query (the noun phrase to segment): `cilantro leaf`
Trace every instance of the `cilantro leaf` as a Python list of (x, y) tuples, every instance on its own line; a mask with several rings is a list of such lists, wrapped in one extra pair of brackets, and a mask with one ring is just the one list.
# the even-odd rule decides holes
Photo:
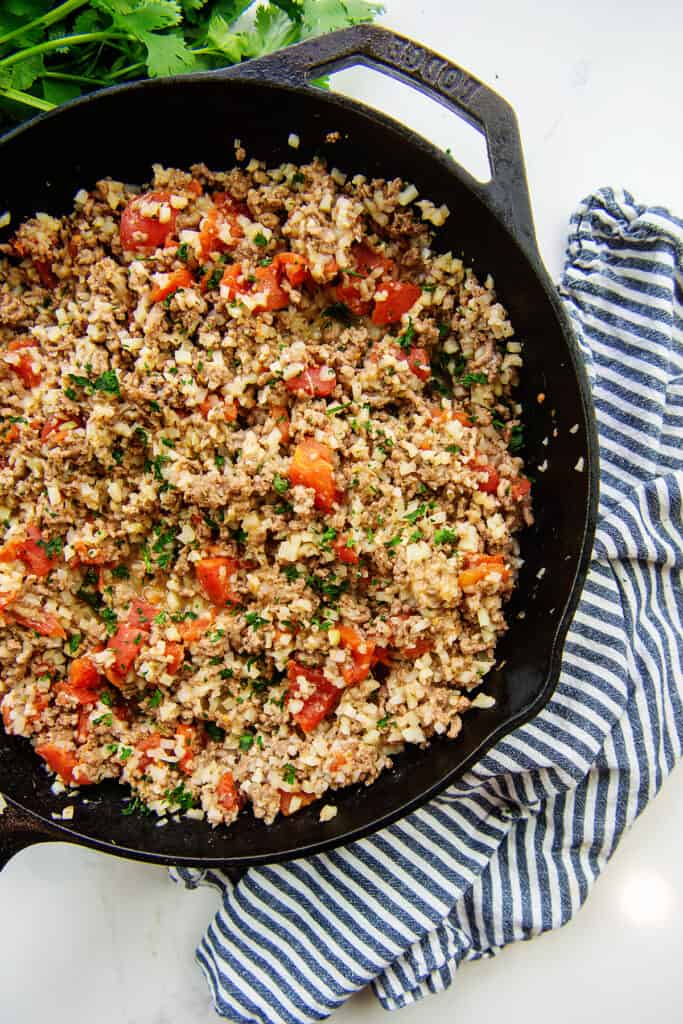
[(183, 16), (177, 0), (91, 0), (92, 6), (111, 16), (113, 27), (125, 33), (142, 39), (144, 34), (168, 28), (179, 24)]
[(196, 59), (179, 32), (170, 32), (165, 34), (141, 33), (141, 39), (145, 44), (147, 51), (146, 65), (150, 77), (159, 77), (187, 73), (195, 67)]
[(265, 7), (258, 7), (254, 21), (254, 26), (252, 30), (244, 34), (244, 50), (245, 56), (250, 57), (269, 53), (286, 46), (297, 40), (299, 33), (298, 25), (294, 24), (285, 12), (272, 5)]

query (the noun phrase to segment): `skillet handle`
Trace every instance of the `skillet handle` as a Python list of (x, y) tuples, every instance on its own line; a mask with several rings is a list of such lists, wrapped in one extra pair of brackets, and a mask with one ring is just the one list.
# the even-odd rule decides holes
[(14, 804), (7, 801), (4, 811), (0, 815), (0, 872), (4, 869), (12, 857), (24, 849), (35, 844), (48, 841), (65, 841), (65, 836), (55, 829), (54, 833), (41, 822), (34, 818)]
[(470, 73), (423, 46), (384, 28), (372, 25), (359, 25), (308, 40), (271, 55), (247, 62), (233, 70), (235, 77), (265, 77), (279, 84), (299, 86), (328, 73), (361, 64), (403, 81), (455, 112), (485, 136), (492, 178), (483, 185), (461, 167), (459, 172), (471, 189), (477, 192), (527, 252), (537, 259), (538, 254), (519, 131), (514, 111), (504, 99)]

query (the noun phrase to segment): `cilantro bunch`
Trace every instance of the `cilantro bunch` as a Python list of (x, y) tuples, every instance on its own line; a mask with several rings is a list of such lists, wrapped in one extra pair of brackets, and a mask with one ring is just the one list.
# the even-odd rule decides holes
[(213, 69), (265, 54), (311, 36), (373, 19), (383, 8), (370, 0), (199, 0), (68, 0), (56, 5), (48, 0), (2, 0), (0, 7), (0, 128), (93, 90), (129, 80)]

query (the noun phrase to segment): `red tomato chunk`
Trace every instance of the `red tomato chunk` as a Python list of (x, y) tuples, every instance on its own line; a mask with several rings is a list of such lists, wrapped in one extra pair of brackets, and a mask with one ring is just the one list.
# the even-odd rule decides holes
[[(119, 234), (122, 247), (129, 251), (149, 251), (163, 246), (169, 237), (175, 233), (177, 213), (170, 204), (170, 193), (166, 191), (150, 191), (131, 200), (124, 210), (121, 218)], [(166, 210), (171, 212), (166, 220)]]

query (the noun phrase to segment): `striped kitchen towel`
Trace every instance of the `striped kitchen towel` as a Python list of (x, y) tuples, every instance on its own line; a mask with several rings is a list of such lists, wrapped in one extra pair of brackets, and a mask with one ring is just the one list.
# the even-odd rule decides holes
[(386, 1009), (399, 1008), (452, 983), (459, 963), (492, 954), (506, 944), (564, 924), (577, 911), (625, 831), (656, 792), (680, 756), (683, 736), (681, 646), (683, 632), (681, 491), (683, 487), (683, 223), (660, 208), (638, 206), (627, 192), (604, 189), (587, 198), (573, 216), (561, 292), (574, 324), (590, 376), (600, 432), (601, 478), (600, 516), (588, 579), (565, 646), (560, 685), (541, 715), (500, 742), (472, 771), (435, 801), (378, 834), (350, 846), (294, 863), (251, 869), (235, 887), (220, 873), (176, 869), (175, 877), (191, 887), (206, 881), (221, 886), (222, 904), (196, 952), (220, 1014), (235, 1022), (296, 1023), (322, 1019), (368, 983)]

